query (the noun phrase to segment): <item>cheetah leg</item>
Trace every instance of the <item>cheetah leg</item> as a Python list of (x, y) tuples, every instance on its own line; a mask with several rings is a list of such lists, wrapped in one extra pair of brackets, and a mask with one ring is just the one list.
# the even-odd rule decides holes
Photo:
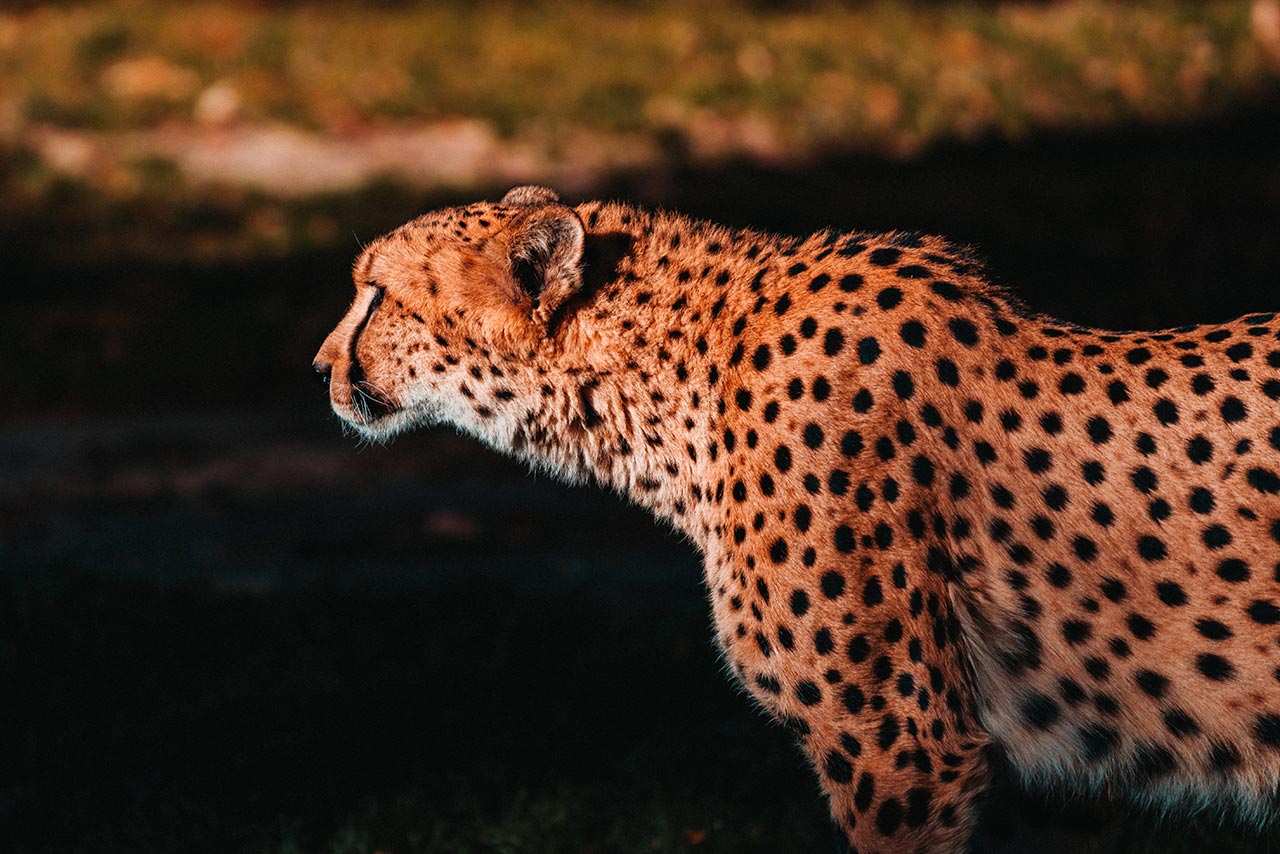
[(846, 835), (851, 853), (892, 852), (929, 852), (935, 854), (965, 851), (991, 778), (990, 764), (983, 751), (985, 740), (973, 739), (950, 745), (903, 732), (891, 749), (876, 755), (874, 745), (859, 751), (846, 733), (813, 733), (805, 738), (805, 748), (819, 770), (835, 822)]

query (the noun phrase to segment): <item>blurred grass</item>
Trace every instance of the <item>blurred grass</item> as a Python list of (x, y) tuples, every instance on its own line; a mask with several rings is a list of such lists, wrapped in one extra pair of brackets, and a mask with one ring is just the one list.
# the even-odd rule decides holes
[[(385, 197), (397, 210), (408, 197), (466, 197), (530, 179), (554, 183), (573, 194), (590, 195), (620, 169), (648, 170), (664, 181), (684, 165), (744, 160), (800, 167), (840, 153), (904, 158), (941, 145), (993, 138), (1018, 139), (1043, 132), (1191, 123), (1265, 103), (1280, 95), (1280, 1), (1088, 0), (1009, 4), (974, 2), (679, 2), (675, 0), (496, 2), (295, 3), (137, 0), (26, 3), (0, 15), (0, 220), (64, 224), (87, 238), (73, 248), (85, 257), (248, 258), (344, 246), (350, 235), (342, 213)], [(370, 151), (397, 129), (442, 129), (443, 136), (401, 155)], [(277, 185), (266, 188), (242, 171), (269, 148)], [(323, 173), (322, 191), (286, 192), (280, 187)], [(264, 140), (252, 131), (284, 125), (305, 135)], [(440, 169), (394, 174), (425, 160), (445, 164)], [(214, 170), (196, 175), (188, 157)], [(356, 161), (368, 167), (343, 179)]]
[(782, 146), (886, 145), (907, 151), (936, 139), (992, 132), (1017, 136), (1034, 127), (1177, 118), (1228, 104), (1273, 85), (1280, 69), (1268, 3), (1070, 0), (1043, 4), (911, 3), (756, 5), (738, 3), (604, 2), (337, 4), (267, 6), (219, 2), (173, 4), (159, 0), (123, 0), (50, 7), (0, 17), (0, 88), (10, 132), (32, 121), (101, 130), (131, 128), (202, 116), (201, 99), (218, 83), (234, 93), (244, 120), (281, 120), (331, 132), (388, 120), (432, 121), (457, 116), (483, 119), (508, 135), (577, 126), (612, 132), (671, 130), (694, 135), (715, 116), (757, 117)]

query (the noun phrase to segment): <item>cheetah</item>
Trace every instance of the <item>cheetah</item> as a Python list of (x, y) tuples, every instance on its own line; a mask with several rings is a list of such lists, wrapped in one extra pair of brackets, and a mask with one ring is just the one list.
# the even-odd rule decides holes
[(549, 188), (517, 187), (500, 200), (427, 213), (369, 244), (354, 264), (355, 300), (315, 357), (336, 414), (360, 436), (377, 442), (419, 425), (451, 425), (559, 477), (609, 486), (680, 530), (702, 553), (717, 642), (733, 678), (798, 738), (828, 797), (832, 816), (854, 851), (957, 851), (966, 847), (998, 757), (1028, 785), (1118, 795), (1158, 809), (1223, 809), (1256, 823), (1268, 817), (1280, 779), (1280, 317), (1273, 313), (1155, 332), (1115, 332), (1083, 327), (1031, 312), (988, 280), (972, 254), (932, 235), (821, 232), (805, 237), (773, 236), (606, 201), (567, 206)]

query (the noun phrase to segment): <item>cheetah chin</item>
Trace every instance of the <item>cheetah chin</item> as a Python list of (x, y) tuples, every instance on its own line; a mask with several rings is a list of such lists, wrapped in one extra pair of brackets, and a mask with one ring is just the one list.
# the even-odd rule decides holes
[(967, 846), (996, 765), (1009, 764), (1030, 786), (1104, 792), (1163, 810), (1224, 809), (1258, 824), (1270, 818), (1280, 777), (1280, 321), (1274, 313), (1148, 333), (1090, 329), (1029, 312), (987, 280), (972, 255), (930, 235), (822, 232), (785, 238), (607, 202), (566, 206), (547, 188), (520, 187), (504, 199), (429, 213), (372, 242), (354, 263), (355, 301), (315, 357), (336, 413), (363, 439), (380, 442), (413, 427), (448, 424), (543, 470), (612, 487), (684, 532), (701, 552), (718, 642), (731, 675), (797, 736), (829, 799), (833, 818), (856, 851), (957, 852)]

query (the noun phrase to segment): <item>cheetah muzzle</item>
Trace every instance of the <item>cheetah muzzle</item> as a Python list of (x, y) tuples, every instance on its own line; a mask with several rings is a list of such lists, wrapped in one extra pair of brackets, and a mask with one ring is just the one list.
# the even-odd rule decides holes
[[(783, 238), (605, 202), (566, 207), (550, 189), (523, 187), (502, 199), (429, 213), (372, 242), (354, 263), (355, 301), (316, 356), (337, 415), (370, 440), (423, 424), (448, 423), (560, 477), (605, 483), (681, 529), (702, 551), (718, 640), (733, 673), (765, 709), (796, 732), (829, 797), (833, 817), (857, 851), (953, 851), (966, 846), (996, 751), (1030, 784), (1109, 792), (1163, 808), (1229, 808), (1248, 821), (1267, 817), (1280, 776), (1280, 327), (1275, 313), (1150, 333), (1089, 329), (1030, 313), (988, 282), (970, 255), (933, 236), (823, 233)], [(623, 247), (610, 265), (595, 261), (603, 243)]]

